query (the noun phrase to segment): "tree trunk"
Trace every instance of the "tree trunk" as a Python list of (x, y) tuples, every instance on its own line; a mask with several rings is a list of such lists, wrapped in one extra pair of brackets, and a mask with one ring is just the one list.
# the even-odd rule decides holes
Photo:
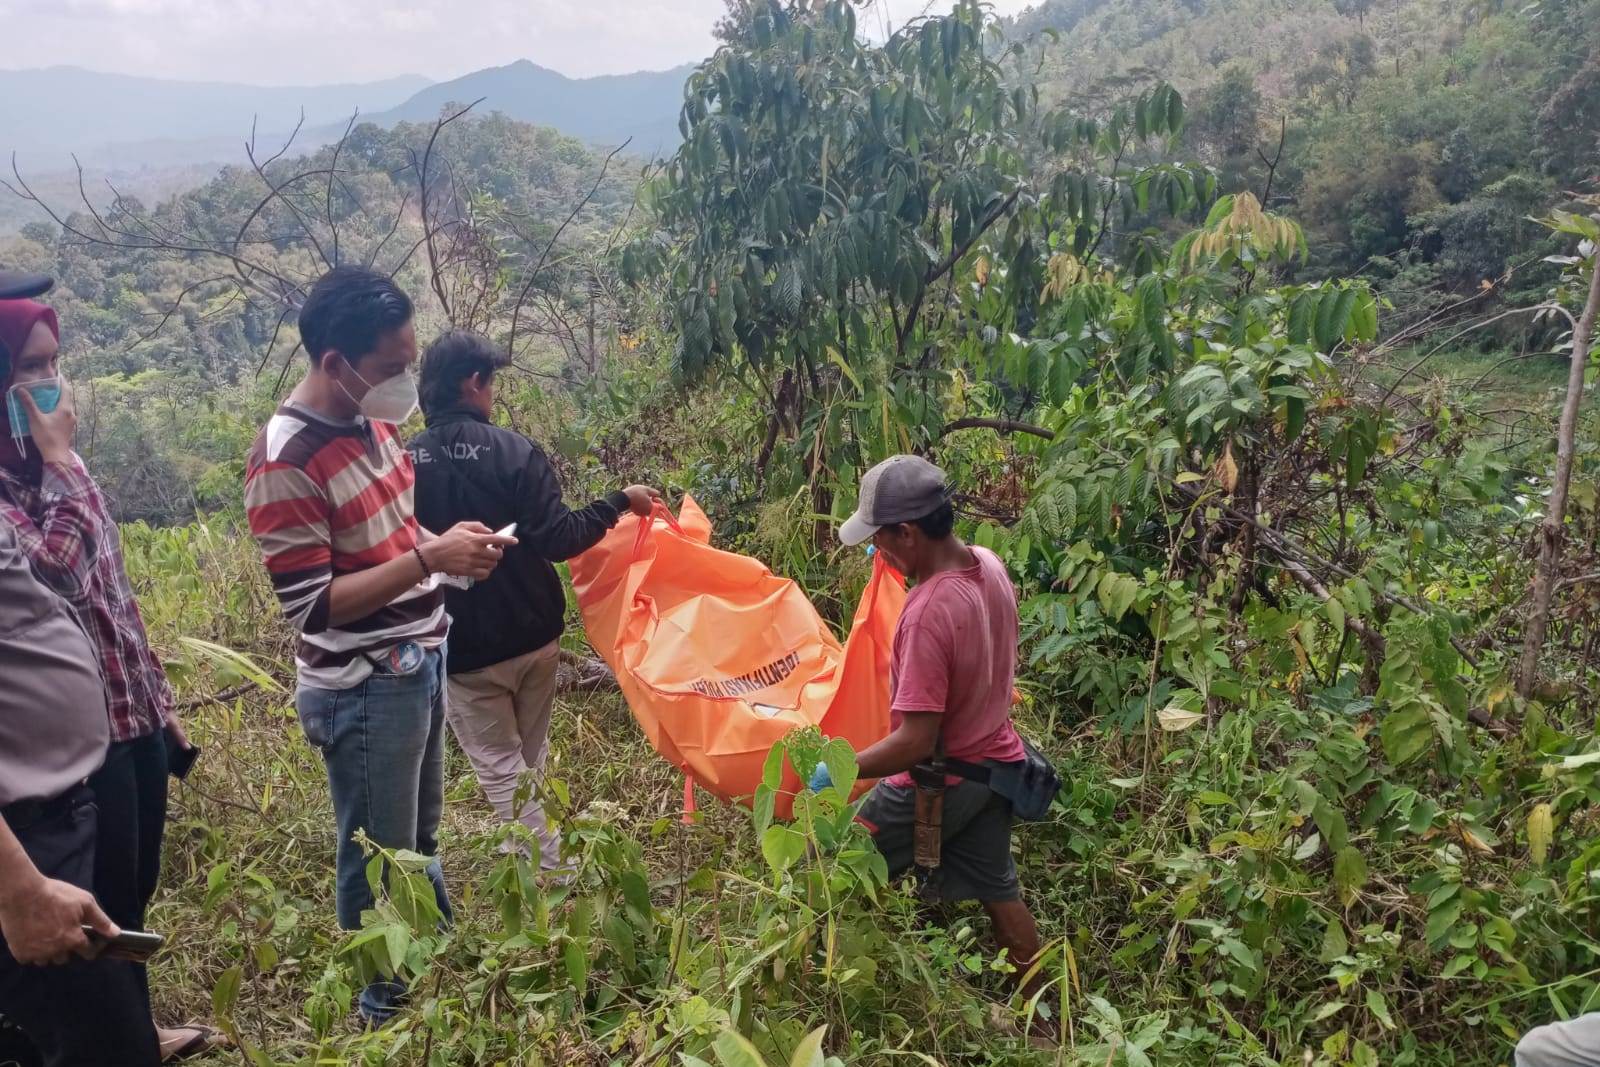
[(1541, 532), (1540, 555), (1519, 669), (1517, 688), (1519, 695), (1525, 699), (1533, 692), (1537, 679), (1539, 659), (1546, 635), (1563, 544), (1567, 499), (1574, 459), (1576, 429), (1593, 329), (1600, 306), (1600, 253), (1591, 268), (1592, 276), (1586, 304), (1573, 332), (1572, 354), (1566, 398), (1559, 423), (1556, 468)]

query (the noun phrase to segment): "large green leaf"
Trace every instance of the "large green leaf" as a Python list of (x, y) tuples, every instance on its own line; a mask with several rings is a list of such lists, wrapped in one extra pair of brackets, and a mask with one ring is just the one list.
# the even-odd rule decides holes
[(1380, 727), (1380, 738), (1386, 757), (1397, 766), (1408, 763), (1426, 753), (1431, 746), (1434, 735), (1432, 721), (1426, 709), (1420, 706), (1414, 706), (1399, 710), (1391, 711), (1384, 719)]
[(776, 789), (781, 785), (785, 752), (784, 747), (781, 743), (772, 745), (763, 764), (762, 783), (771, 789)]
[(713, 1047), (723, 1067), (766, 1067), (765, 1061), (754, 1045), (741, 1035), (731, 1030), (724, 1030), (716, 1039)]
[(212, 992), (213, 1014), (216, 1019), (225, 1021), (231, 1019), (237, 1002), (242, 982), (242, 969), (238, 964), (224, 970), (215, 981)]
[(797, 1046), (790, 1060), (789, 1067), (824, 1067), (826, 1061), (823, 1050), (823, 1043), (828, 1027), (824, 1025), (816, 1028), (806, 1035)]
[(823, 749), (822, 760), (827, 766), (835, 788), (844, 796), (848, 798), (858, 776), (858, 770), (855, 753), (849, 742), (841, 738), (834, 738), (829, 740)]
[(1349, 838), (1347, 820), (1343, 811), (1319, 794), (1311, 812), (1313, 819), (1323, 839), (1327, 842), (1330, 849), (1337, 853), (1347, 846)]
[(773, 291), (775, 304), (780, 314), (785, 318), (792, 321), (799, 316), (803, 290), (803, 286), (798, 266), (792, 260), (784, 263), (779, 270)]
[(1334, 881), (1342, 902), (1347, 906), (1351, 904), (1368, 879), (1368, 864), (1362, 853), (1353, 847), (1346, 846), (1336, 854), (1333, 867)]
[(1137, 596), (1140, 586), (1137, 580), (1127, 575), (1108, 570), (1102, 577), (1096, 588), (1096, 594), (1102, 609), (1111, 619), (1119, 621), (1132, 606)]
[(580, 996), (585, 993), (588, 973), (588, 959), (583, 946), (577, 940), (568, 940), (563, 949), (563, 960), (569, 981)]
[(1326, 964), (1331, 964), (1347, 954), (1349, 950), (1348, 939), (1341, 920), (1336, 915), (1329, 917), (1324, 933), (1317, 961)]
[(786, 870), (805, 854), (806, 840), (803, 834), (787, 826), (781, 825), (771, 825), (761, 837), (761, 845), (763, 856), (771, 869), (777, 874)]

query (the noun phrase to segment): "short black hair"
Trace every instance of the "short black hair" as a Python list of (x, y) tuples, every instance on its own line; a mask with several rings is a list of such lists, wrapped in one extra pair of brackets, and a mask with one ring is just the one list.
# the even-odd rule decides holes
[(955, 522), (955, 513), (952, 503), (946, 502), (933, 512), (914, 520), (914, 524), (931, 540), (944, 540), (953, 534)]
[(402, 327), (412, 319), (414, 310), (411, 300), (387, 275), (361, 267), (341, 266), (328, 271), (313, 286), (299, 313), (298, 323), (301, 340), (313, 365), (320, 367), (324, 355), (330, 350), (337, 350), (353, 363), (374, 350), (383, 335)]
[(419, 391), (421, 405), (425, 414), (446, 408), (460, 399), (461, 382), (480, 373), (486, 381), (510, 362), (509, 354), (480, 333), (452, 328), (444, 332), (428, 346), (421, 360)]

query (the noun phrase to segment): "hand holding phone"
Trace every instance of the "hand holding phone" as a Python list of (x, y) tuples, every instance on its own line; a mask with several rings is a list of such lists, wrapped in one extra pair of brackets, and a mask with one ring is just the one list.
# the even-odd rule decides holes
[[(475, 578), (466, 575), (459, 576), (447, 574), (439, 574), (438, 583), (464, 590), (471, 588), (475, 583)], [(494, 537), (513, 537), (517, 526), (515, 521), (498, 530), (494, 531)]]
[(175, 731), (169, 726), (164, 732), (164, 742), (167, 754), (168, 770), (170, 775), (181, 780), (187, 777), (201, 751), (200, 747), (191, 743), (186, 745), (180, 742)]
[(164, 945), (164, 936), (153, 932), (124, 930), (110, 939), (90, 925), (84, 924), (82, 929), (89, 942), (90, 948), (87, 958), (123, 960), (142, 963), (147, 961)]

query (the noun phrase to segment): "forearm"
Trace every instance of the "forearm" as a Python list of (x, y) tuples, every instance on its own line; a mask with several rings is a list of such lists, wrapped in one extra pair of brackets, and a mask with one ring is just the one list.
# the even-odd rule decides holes
[(937, 731), (929, 733), (902, 725), (882, 740), (857, 754), (859, 777), (866, 779), (881, 778), (907, 771), (932, 756), (937, 742)]
[(534, 542), (542, 546), (543, 553), (551, 562), (564, 562), (595, 546), (616, 524), (620, 516), (628, 508), (627, 497), (619, 491), (575, 511), (568, 509), (557, 499), (551, 508), (552, 518), (535, 537)]
[(328, 621), (330, 626), (340, 626), (366, 617), (388, 605), (424, 578), (424, 566), (419, 561), (418, 552), (406, 552), (380, 565), (333, 579), (328, 588)]

